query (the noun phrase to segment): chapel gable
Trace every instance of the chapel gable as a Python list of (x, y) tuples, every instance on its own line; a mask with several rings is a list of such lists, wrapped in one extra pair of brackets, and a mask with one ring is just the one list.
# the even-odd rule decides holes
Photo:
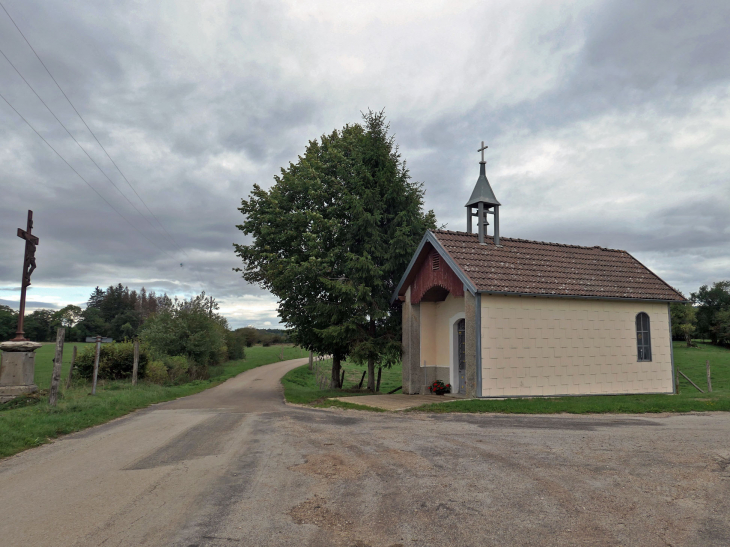
[(450, 267), (447, 262), (433, 247), (425, 257), (411, 285), (411, 303), (416, 304), (422, 301), (427, 302), (436, 302), (445, 300), (447, 295), (450, 294), (455, 297), (464, 297), (463, 283)]

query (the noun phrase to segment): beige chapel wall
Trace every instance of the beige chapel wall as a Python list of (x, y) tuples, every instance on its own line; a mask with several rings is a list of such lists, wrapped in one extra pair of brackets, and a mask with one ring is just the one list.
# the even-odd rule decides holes
[[(482, 396), (488, 397), (575, 394), (666, 393), (673, 391), (671, 353), (667, 304), (617, 301), (497, 296), (483, 295), (481, 300), (482, 312)], [(651, 362), (638, 362), (635, 327), (635, 315), (642, 311), (649, 314), (652, 356)]]
[[(420, 302), (421, 326), (421, 366), (449, 367), (451, 360), (452, 319), (456, 316), (464, 313), (464, 297), (455, 297), (449, 294), (443, 302)], [(449, 382), (449, 377), (439, 378)]]
[(437, 323), (436, 302), (420, 302), (420, 363), (421, 367), (426, 366), (435, 366), (435, 358), (437, 350), (436, 345), (436, 334)]

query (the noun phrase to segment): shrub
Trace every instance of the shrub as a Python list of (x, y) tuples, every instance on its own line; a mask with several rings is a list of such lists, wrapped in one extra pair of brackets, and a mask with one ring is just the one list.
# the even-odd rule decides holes
[[(99, 370), (99, 378), (113, 380), (131, 378), (133, 366), (133, 343), (120, 343), (102, 344), (100, 349)], [(77, 357), (75, 366), (79, 376), (88, 379), (92, 379), (96, 349), (95, 345), (89, 345)], [(141, 346), (139, 358), (138, 377), (144, 379), (149, 358), (147, 350)]]
[(242, 329), (234, 331), (230, 331), (226, 333), (226, 339), (227, 355), (228, 359), (237, 360), (245, 358), (245, 348), (248, 344), (247, 333)]
[(151, 382), (157, 384), (163, 384), (169, 381), (170, 377), (169, 378), (168, 370), (164, 362), (160, 361), (151, 361), (147, 366), (147, 370), (146, 379)]
[(183, 356), (169, 356), (165, 355), (161, 360), (166, 367), (169, 380), (174, 383), (184, 382), (187, 378), (190, 365), (189, 360)]
[(226, 357), (220, 352), (225, 345), (226, 324), (224, 319), (216, 315), (211, 315), (206, 308), (202, 307), (200, 299), (196, 298), (189, 302), (185, 301), (177, 303), (171, 307), (149, 317), (145, 322), (140, 331), (140, 337), (148, 346), (155, 357), (160, 357), (166, 355), (182, 355), (190, 357), (199, 365), (207, 366), (216, 364)]

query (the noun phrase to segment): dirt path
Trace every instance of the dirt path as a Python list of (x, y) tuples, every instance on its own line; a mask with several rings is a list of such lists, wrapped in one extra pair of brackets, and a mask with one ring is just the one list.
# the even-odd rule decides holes
[(4, 546), (219, 546), (321, 546), (646, 545), (730, 545), (730, 416), (721, 413), (677, 416), (504, 416), (383, 414), (338, 410), (312, 410), (284, 405), (278, 378), (307, 359), (255, 368), (213, 389), (169, 403), (162, 404), (0, 462), (0, 544)]

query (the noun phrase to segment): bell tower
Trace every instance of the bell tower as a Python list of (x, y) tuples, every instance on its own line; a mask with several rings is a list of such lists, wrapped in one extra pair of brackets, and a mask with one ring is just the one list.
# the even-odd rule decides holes
[(489, 223), (487, 219), (488, 215), (494, 215), (494, 241), (495, 245), (500, 245), (499, 240), (499, 208), (501, 204), (497, 199), (492, 189), (486, 176), (485, 169), (486, 162), (484, 158), (484, 150), (489, 147), (484, 145), (484, 141), (482, 141), (482, 145), (478, 152), (481, 152), (480, 173), (474, 189), (469, 200), (465, 206), (467, 210), (467, 232), (472, 234), (472, 217), (476, 217), (479, 242), (485, 245), (485, 237), (487, 234), (487, 227)]

